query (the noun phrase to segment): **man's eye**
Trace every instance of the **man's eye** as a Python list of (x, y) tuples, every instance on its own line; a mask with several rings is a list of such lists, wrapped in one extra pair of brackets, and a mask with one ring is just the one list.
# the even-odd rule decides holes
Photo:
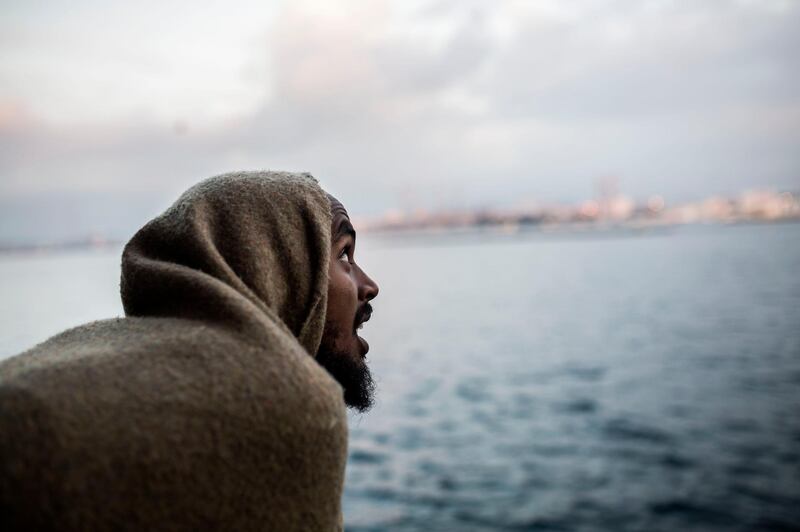
[(338, 258), (339, 260), (343, 260), (347, 262), (350, 262), (349, 257), (349, 247), (345, 247), (341, 252)]

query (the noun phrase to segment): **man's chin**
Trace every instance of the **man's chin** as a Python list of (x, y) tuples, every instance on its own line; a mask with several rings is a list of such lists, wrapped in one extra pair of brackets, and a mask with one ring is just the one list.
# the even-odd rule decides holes
[(375, 386), (369, 369), (363, 357), (355, 357), (351, 354), (337, 352), (321, 348), (317, 354), (316, 359), (344, 389), (344, 400), (346, 405), (362, 413), (368, 411), (372, 406)]

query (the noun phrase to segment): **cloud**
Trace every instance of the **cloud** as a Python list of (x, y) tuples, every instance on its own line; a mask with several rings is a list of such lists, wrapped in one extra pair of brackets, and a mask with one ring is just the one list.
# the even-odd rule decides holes
[[(225, 80), (223, 92), (192, 90), (201, 69), (172, 77), (176, 91), (162, 93), (153, 109), (184, 109), (169, 120), (169, 113), (147, 111), (89, 124), (50, 122), (17, 99), (0, 106), (0, 194), (8, 201), (61, 191), (80, 203), (80, 190), (92, 196), (170, 198), (199, 178), (235, 168), (280, 168), (312, 171), (356, 213), (374, 213), (395, 206), (443, 207), (511, 202), (523, 197), (542, 200), (578, 200), (591, 194), (595, 180), (610, 173), (620, 177), (623, 190), (639, 197), (657, 193), (679, 200), (755, 186), (797, 187), (800, 183), (800, 77), (793, 66), (800, 6), (791, 2), (487, 2), (429, 2), (347, 1), (339, 2), (290, 2), (274, 13), (245, 57), (236, 56), (235, 63), (250, 65), (248, 74)], [(191, 112), (203, 102), (205, 94), (210, 106), (235, 94), (249, 94), (245, 111), (221, 113)], [(141, 222), (133, 211), (120, 210), (129, 221), (116, 226), (133, 227)]]

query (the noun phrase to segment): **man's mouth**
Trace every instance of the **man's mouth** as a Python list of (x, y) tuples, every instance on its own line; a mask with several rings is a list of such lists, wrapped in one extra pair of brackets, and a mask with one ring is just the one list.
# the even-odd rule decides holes
[(369, 345), (367, 341), (363, 338), (359, 336), (357, 336), (357, 338), (360, 344), (362, 353), (361, 353), (363, 358), (366, 355), (369, 350)]
[(360, 330), (363, 326), (364, 322), (368, 321), (371, 317), (373, 311), (372, 307), (368, 302), (362, 307), (360, 308), (356, 315), (355, 325), (354, 330)]
[(356, 325), (354, 329), (354, 332), (360, 344), (362, 352), (362, 356), (366, 355), (369, 349), (369, 345), (366, 340), (357, 334), (357, 331), (363, 329), (363, 324), (371, 318), (372, 312), (372, 307), (368, 302), (357, 312), (356, 321)]

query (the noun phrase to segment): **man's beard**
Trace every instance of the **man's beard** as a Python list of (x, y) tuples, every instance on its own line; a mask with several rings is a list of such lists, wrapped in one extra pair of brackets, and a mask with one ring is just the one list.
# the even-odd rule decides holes
[(317, 362), (326, 369), (329, 373), (344, 388), (344, 400), (346, 405), (353, 408), (362, 413), (370, 409), (373, 404), (374, 384), (370, 371), (364, 359), (356, 360), (350, 354), (333, 351), (321, 346), (316, 357)]

